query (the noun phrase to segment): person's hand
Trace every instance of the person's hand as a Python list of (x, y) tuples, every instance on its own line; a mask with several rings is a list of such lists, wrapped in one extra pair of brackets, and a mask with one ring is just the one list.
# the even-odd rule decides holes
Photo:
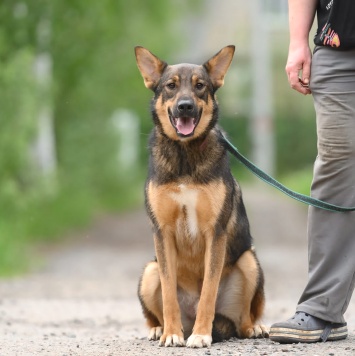
[(301, 46), (290, 46), (286, 68), (286, 71), (291, 88), (305, 95), (312, 93), (309, 87), (309, 84), (311, 72), (311, 51), (308, 44)]

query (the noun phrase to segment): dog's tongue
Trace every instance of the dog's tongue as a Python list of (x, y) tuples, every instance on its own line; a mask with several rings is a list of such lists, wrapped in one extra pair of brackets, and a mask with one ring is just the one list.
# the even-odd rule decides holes
[(193, 118), (177, 118), (176, 125), (176, 127), (180, 133), (184, 135), (188, 135), (192, 133), (195, 127)]

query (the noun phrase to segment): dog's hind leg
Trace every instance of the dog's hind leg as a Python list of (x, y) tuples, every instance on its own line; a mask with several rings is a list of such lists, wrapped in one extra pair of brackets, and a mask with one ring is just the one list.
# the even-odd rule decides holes
[(244, 253), (239, 259), (236, 264), (242, 273), (244, 280), (244, 286), (245, 290), (244, 297), (242, 301), (243, 309), (242, 308), (241, 321), (238, 330), (241, 337), (249, 338), (258, 337), (268, 337), (268, 330), (263, 324), (256, 324), (263, 314), (265, 302), (264, 291), (264, 279), (263, 272), (258, 262), (255, 253), (250, 250)]
[(241, 301), (241, 312), (240, 321), (237, 325), (237, 331), (239, 336), (243, 338), (268, 337), (268, 330), (263, 324), (255, 324), (263, 314), (265, 302), (264, 291), (264, 279), (263, 272), (258, 262), (254, 252), (252, 250), (248, 250), (237, 261), (236, 266), (242, 274), (243, 291)]
[(162, 297), (161, 286), (157, 262), (149, 262), (145, 268), (139, 283), (138, 292), (139, 299), (142, 305), (143, 313), (147, 321), (147, 324), (150, 329), (148, 339), (151, 340), (159, 340), (163, 332), (163, 318)]
[[(235, 323), (236, 333), (239, 337), (245, 338), (268, 337), (268, 331), (266, 327), (262, 325), (257, 325), (256, 322), (261, 316), (263, 312), (264, 306), (263, 279), (262, 271), (253, 252), (249, 250), (244, 253), (238, 260), (230, 273), (221, 280), (219, 295), (216, 305), (216, 312), (227, 317)], [(228, 333), (220, 333), (221, 337), (228, 338)]]

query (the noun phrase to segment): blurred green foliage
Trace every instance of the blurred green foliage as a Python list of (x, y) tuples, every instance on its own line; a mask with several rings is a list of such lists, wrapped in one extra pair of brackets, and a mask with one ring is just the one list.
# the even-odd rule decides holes
[[(287, 181), (291, 182), (295, 190), (308, 190), (305, 194), (309, 194), (310, 184), (305, 188), (305, 182), (310, 183), (312, 173), (312, 165), (316, 156), (316, 132), (315, 121), (308, 117), (299, 116), (294, 113), (281, 112), (274, 120), (275, 153), (276, 167), (277, 169), (275, 177), (281, 179), (287, 176)], [(221, 119), (221, 125), (228, 135), (231, 141), (238, 149), (243, 154), (250, 158), (252, 154), (251, 149), (251, 141), (249, 133), (249, 117), (240, 116), (236, 119), (227, 116)], [(248, 170), (244, 167), (232, 156), (230, 161), (237, 179), (242, 180), (250, 176)], [(297, 177), (301, 177), (297, 188)]]
[[(178, 42), (172, 28), (168, 26), (177, 10), (184, 6), (184, 2), (176, 4), (164, 1), (84, 0), (2, 0), (0, 4), (0, 229), (0, 274), (11, 273), (25, 266), (28, 249), (34, 239), (55, 238), (70, 228), (88, 223), (96, 212), (111, 209), (126, 209), (142, 200), (143, 174), (140, 165), (124, 179), (117, 160), (118, 138), (111, 119), (113, 112), (118, 108), (132, 108), (142, 119), (140, 127), (143, 154), (151, 123), (148, 110), (150, 92), (142, 90), (143, 83), (136, 66), (133, 49), (135, 45), (143, 45), (153, 49), (163, 56), (168, 56), (169, 51), (177, 52)], [(43, 178), (33, 162), (31, 148), (37, 136), (39, 110), (44, 101), (49, 105), (53, 116), (56, 147), (57, 170), (54, 176)], [(40, 87), (34, 69), (36, 57), (43, 52), (51, 57), (51, 73), (50, 84), (45, 92)], [(175, 46), (165, 46), (173, 42)]]
[(21, 202), (17, 200), (21, 195), (23, 190), (27, 188), (32, 183), (30, 174), (23, 174), (29, 170), (28, 159), (29, 143), (36, 131), (36, 116), (37, 98), (35, 92), (35, 82), (31, 72), (33, 61), (33, 55), (28, 48), (15, 50), (11, 55), (7, 54), (8, 60), (3, 62), (0, 66), (0, 85), (2, 89), (0, 97), (0, 108), (1, 112), (0, 119), (0, 173), (0, 210), (10, 210), (15, 209)]

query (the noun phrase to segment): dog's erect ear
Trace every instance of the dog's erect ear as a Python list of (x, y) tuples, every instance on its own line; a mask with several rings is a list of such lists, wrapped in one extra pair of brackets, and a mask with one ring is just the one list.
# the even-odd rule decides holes
[(225, 47), (221, 50), (209, 60), (203, 64), (207, 71), (212, 81), (212, 83), (216, 91), (220, 87), (224, 85), (224, 78), (227, 71), (231, 63), (235, 50), (235, 46), (231, 45)]
[(148, 50), (138, 45), (135, 49), (136, 58), (138, 67), (143, 77), (145, 85), (148, 89), (155, 90), (156, 87), (167, 64), (166, 62), (162, 61)]

